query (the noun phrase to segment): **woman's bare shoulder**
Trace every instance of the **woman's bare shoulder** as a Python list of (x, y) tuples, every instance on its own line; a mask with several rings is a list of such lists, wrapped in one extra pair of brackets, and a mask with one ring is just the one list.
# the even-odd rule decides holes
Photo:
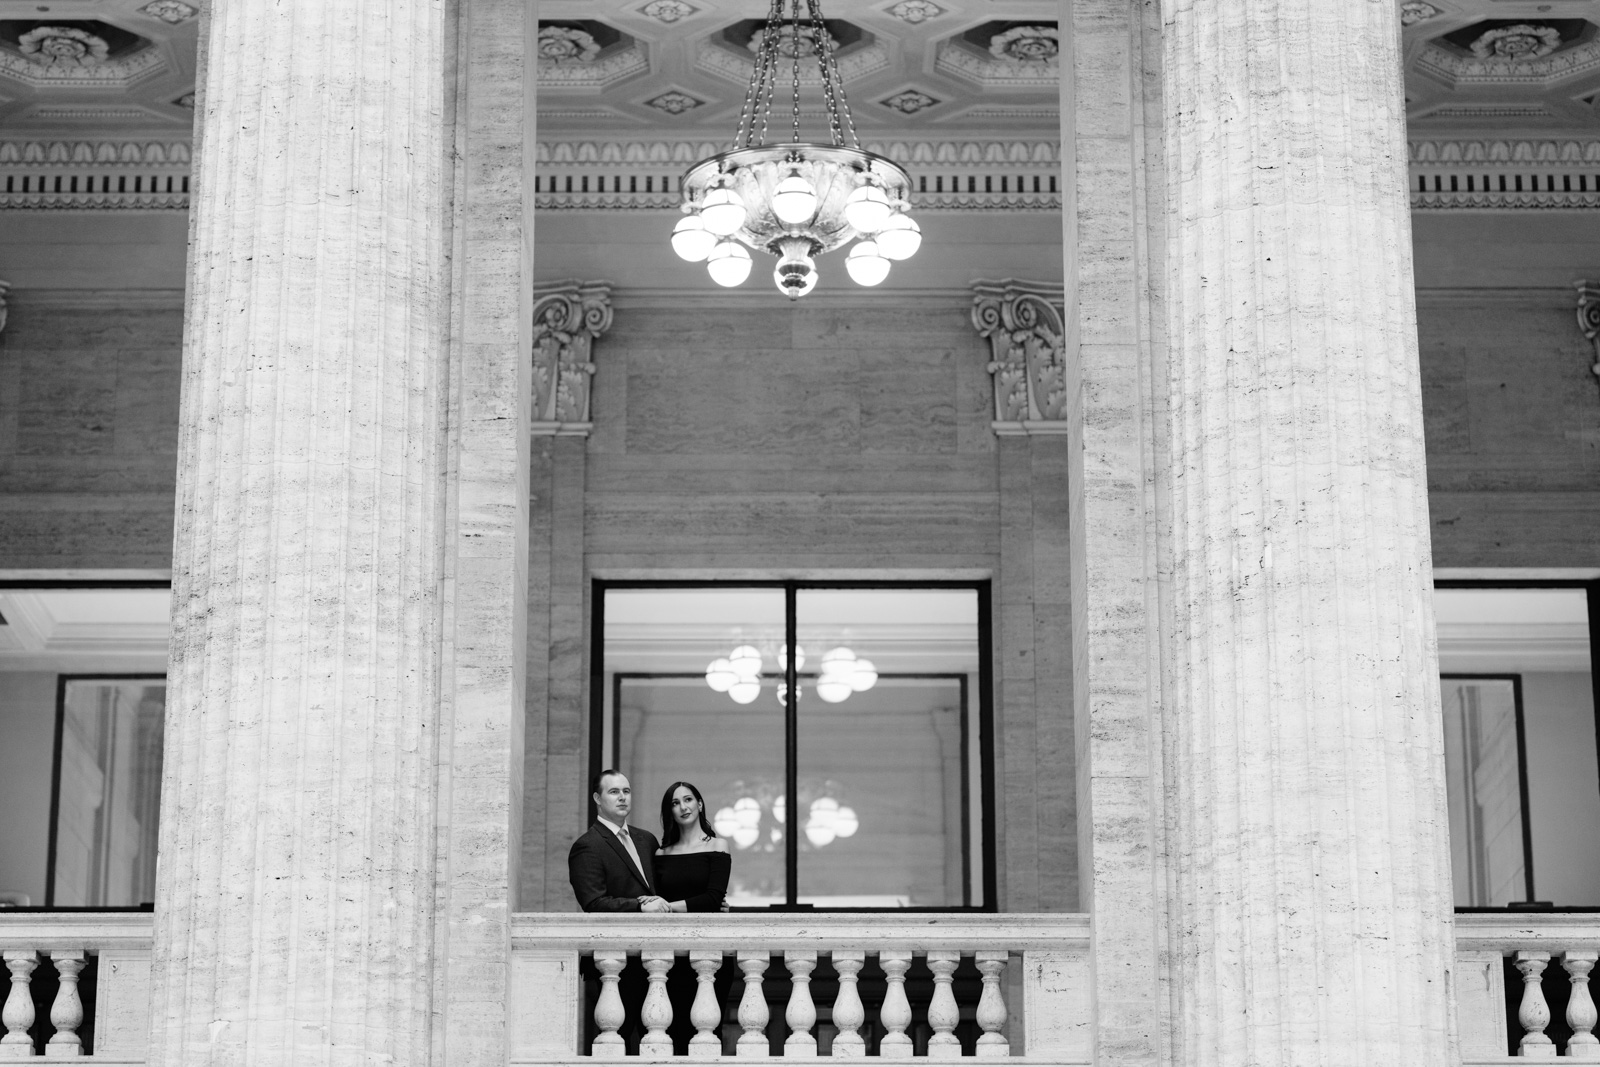
[(727, 841), (719, 836), (708, 835), (705, 839), (706, 843), (706, 850), (725, 854), (729, 852)]

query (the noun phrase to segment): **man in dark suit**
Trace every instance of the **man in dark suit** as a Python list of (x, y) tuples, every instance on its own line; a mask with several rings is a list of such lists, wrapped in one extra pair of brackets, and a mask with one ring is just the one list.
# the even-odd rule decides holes
[[(626, 776), (614, 769), (601, 770), (592, 783), (592, 795), (598, 811), (597, 821), (573, 843), (569, 855), (569, 878), (579, 906), (586, 912), (670, 912), (669, 903), (654, 893), (654, 858), (659, 843), (652, 833), (627, 825), (632, 801), (631, 786)], [(631, 959), (619, 978), (618, 991), (625, 1010), (625, 1020), (620, 1031), (628, 1055), (636, 1055), (643, 1030), (640, 1018), (648, 984), (640, 963)], [(592, 1011), (599, 992), (598, 974), (586, 958), (583, 964), (590, 1010), (585, 1012), (589, 1044), (597, 1034)]]
[(653, 860), (659, 843), (653, 834), (627, 824), (632, 802), (631, 786), (625, 775), (609, 768), (596, 775), (592, 791), (599, 818), (573, 845), (569, 854), (569, 876), (577, 901), (585, 912), (612, 911), (668, 912), (668, 903), (655, 894)]

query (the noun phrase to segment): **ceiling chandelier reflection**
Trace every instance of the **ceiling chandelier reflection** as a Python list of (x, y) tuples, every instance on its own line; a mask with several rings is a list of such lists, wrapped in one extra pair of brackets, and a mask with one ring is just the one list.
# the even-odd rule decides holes
[[(874, 665), (870, 660), (857, 657), (852, 649), (840, 645), (824, 653), (815, 683), (816, 694), (826, 703), (841, 703), (854, 693), (871, 690), (879, 678)], [(728, 656), (713, 660), (705, 671), (706, 684), (714, 691), (727, 693), (736, 703), (751, 704), (761, 693), (763, 661), (761, 651), (752, 645), (743, 644), (734, 648)], [(776, 656), (779, 676), (787, 673), (787, 647), (780, 645)], [(806, 660), (805, 648), (796, 646), (796, 673), (804, 667)], [(777, 689), (779, 703), (786, 703), (786, 683), (780, 682)]]
[[(685, 216), (672, 231), (672, 248), (685, 260), (705, 263), (714, 282), (729, 287), (743, 284), (753, 267), (749, 247), (778, 256), (774, 279), (779, 290), (794, 300), (808, 294), (818, 281), (815, 257), (855, 241), (846, 260), (846, 270), (857, 284), (874, 287), (887, 277), (892, 261), (910, 258), (921, 244), (920, 227), (907, 215), (911, 183), (906, 171), (886, 158), (860, 148), (819, 1), (805, 0), (806, 17), (801, 16), (801, 0), (788, 0), (789, 16), (783, 16), (784, 0), (771, 0), (733, 149), (701, 161), (687, 171), (682, 181)], [(816, 58), (829, 128), (829, 143), (801, 141), (801, 59)], [(774, 98), (783, 73), (788, 73), (792, 109), (791, 140), (769, 140)]]
[[(713, 819), (714, 828), (718, 835), (732, 840), (738, 849), (745, 850), (754, 847), (761, 851), (775, 852), (783, 839), (783, 829), (786, 819), (786, 797), (780, 793), (768, 803), (751, 795), (742, 796), (732, 805), (719, 809)], [(837, 840), (851, 838), (861, 826), (854, 808), (840, 804), (833, 796), (825, 795), (811, 801), (803, 830), (806, 838), (813, 847), (822, 848)], [(766, 835), (762, 834), (763, 809), (769, 809), (772, 823)]]

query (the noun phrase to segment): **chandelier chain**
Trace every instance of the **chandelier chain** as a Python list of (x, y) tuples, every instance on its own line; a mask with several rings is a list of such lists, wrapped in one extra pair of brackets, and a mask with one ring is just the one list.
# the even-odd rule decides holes
[(801, 118), (800, 103), (800, 69), (802, 46), (802, 39), (800, 31), (800, 0), (791, 0), (791, 50), (793, 54), (792, 72), (793, 134), (792, 143), (799, 143)]
[[(812, 18), (816, 49), (818, 54), (831, 137), (835, 145), (845, 146), (847, 132), (850, 147), (859, 147), (847, 99), (837, 87), (843, 84), (833, 52), (830, 38), (820, 11), (820, 4), (813, 0), (807, 0), (808, 10)], [(843, 112), (843, 128), (841, 128), (841, 103)]]

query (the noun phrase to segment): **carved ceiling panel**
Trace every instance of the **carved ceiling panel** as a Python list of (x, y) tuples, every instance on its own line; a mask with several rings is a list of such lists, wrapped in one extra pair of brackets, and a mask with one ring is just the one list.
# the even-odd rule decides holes
[[(1055, 0), (833, 0), (826, 26), (862, 137), (1031, 136), (1050, 134), (1057, 126), (1060, 47)], [(541, 41), (583, 31), (597, 46), (560, 44), (565, 54), (540, 70), (540, 132), (544, 136), (730, 138), (744, 100), (762, 25), (762, 4), (744, 0), (624, 0), (600, 6), (589, 0), (542, 0)], [(802, 55), (802, 134), (820, 137), (822, 113), (815, 66), (804, 63), (814, 51), (810, 27), (803, 27), (798, 41), (782, 40), (781, 53)], [(607, 69), (607, 41), (626, 42), (633, 58), (626, 71)]]
[(1451, 134), (1489, 135), (1563, 133), (1592, 136), (1600, 127), (1600, 5), (1596, 0), (1402, 0), (1401, 9), (1405, 47), (1408, 120), (1412, 137)]
[(185, 136), (192, 125), (195, 57), (199, 0), (0, 0), (0, 128), (41, 133), (147, 133), (163, 136)]

